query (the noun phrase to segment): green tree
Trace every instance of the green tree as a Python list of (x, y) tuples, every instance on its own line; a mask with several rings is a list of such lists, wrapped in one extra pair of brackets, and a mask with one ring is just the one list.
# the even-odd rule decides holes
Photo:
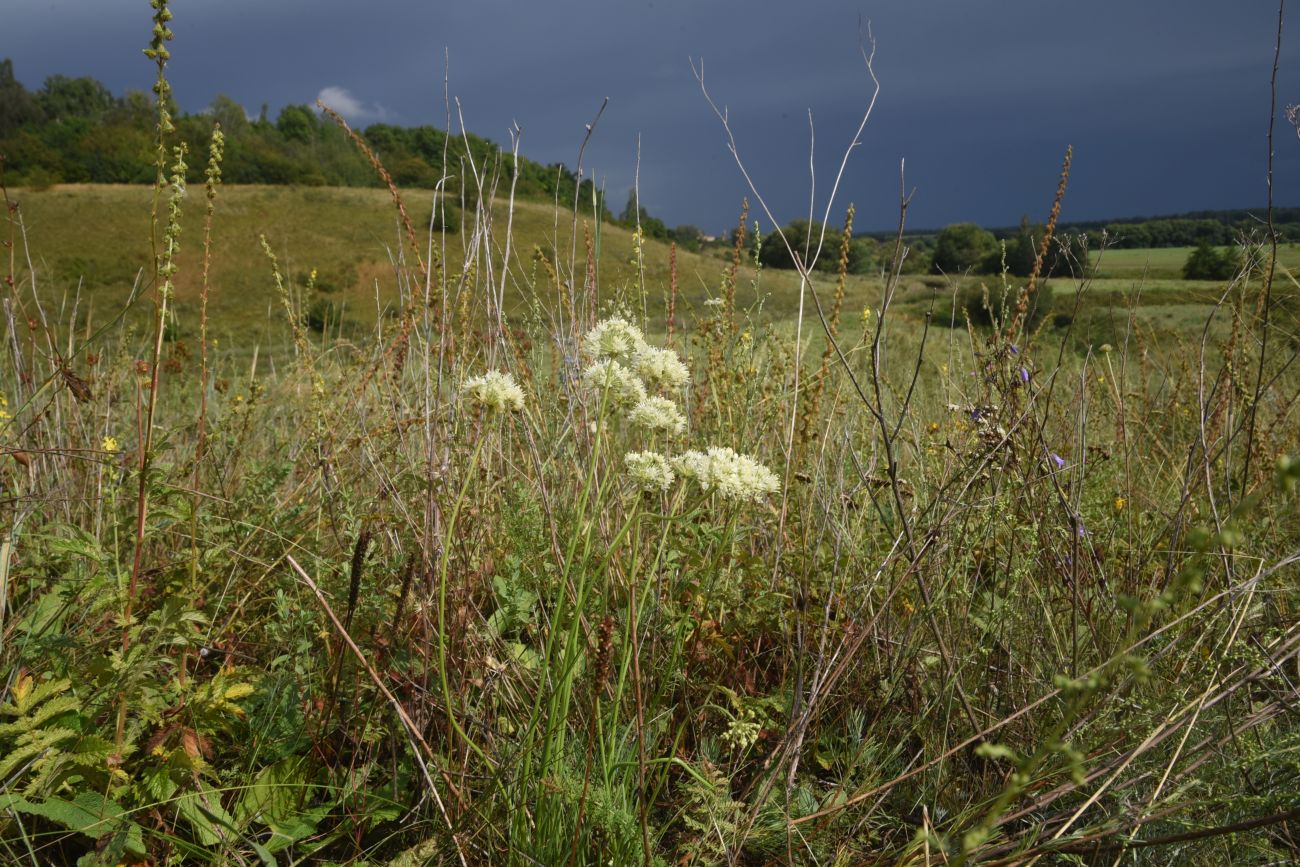
[(211, 118), (213, 122), (219, 123), (227, 139), (239, 137), (243, 135), (249, 130), (250, 124), (247, 114), (243, 106), (230, 97), (219, 93), (210, 103), (206, 112)]
[(855, 237), (850, 242), (847, 273), (858, 275), (870, 273), (876, 265), (878, 250), (876, 242), (870, 238), (862, 237)]
[(993, 234), (974, 223), (962, 223), (946, 226), (938, 236), (933, 257), (932, 268), (937, 273), (957, 274), (984, 267), (990, 257), (998, 248), (997, 241)]
[(303, 143), (311, 141), (315, 136), (318, 126), (317, 116), (307, 105), (288, 105), (283, 108), (277, 117), (276, 124), (277, 131), (287, 140)]
[(26, 124), (38, 121), (43, 114), (35, 98), (15, 77), (11, 58), (0, 61), (0, 137), (6, 136)]
[(47, 120), (60, 121), (75, 119), (98, 120), (115, 105), (115, 101), (111, 93), (101, 82), (89, 77), (70, 78), (59, 74), (46, 79), (44, 86), (37, 94), (36, 98)]
[(150, 95), (140, 90), (128, 90), (115, 104), (105, 117), (105, 122), (139, 129), (148, 132), (152, 130), (157, 118), (157, 112), (154, 101)]
[(1208, 240), (1203, 240), (1188, 256), (1183, 267), (1184, 278), (1191, 280), (1227, 280), (1232, 278), (1237, 268), (1237, 263), (1232, 255), (1227, 251), (1220, 251), (1213, 247)]
[[(838, 267), (838, 258), (842, 235), (842, 230), (827, 225), (822, 239), (823, 227), (820, 222), (797, 218), (788, 224), (779, 232), (774, 230), (763, 237), (760, 261), (766, 267), (782, 269), (795, 269), (795, 262), (781, 237), (782, 231), (791, 247), (805, 263), (811, 258), (821, 239), (821, 249), (813, 270), (824, 272), (835, 272)], [(854, 273), (852, 248), (850, 258), (850, 271)], [(863, 270), (870, 267), (869, 256), (868, 261), (862, 265)], [(859, 248), (859, 253), (866, 252), (865, 248)]]
[(682, 224), (672, 229), (672, 237), (681, 249), (692, 251), (697, 251), (701, 248), (704, 231), (697, 226), (690, 224)]

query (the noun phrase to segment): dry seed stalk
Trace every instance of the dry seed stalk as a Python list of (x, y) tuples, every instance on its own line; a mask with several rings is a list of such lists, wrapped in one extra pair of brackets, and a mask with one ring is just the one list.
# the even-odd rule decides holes
[[(420, 253), (416, 235), (403, 199), (391, 175), (368, 144), (352, 129), (341, 115), (318, 99), (315, 104), (342, 129), (367, 159), (388, 189), (396, 207), (409, 244), (418, 266), (421, 284), (427, 284), (430, 278), (430, 270)], [(403, 312), (399, 332), (383, 355), (381, 361), (391, 356), (394, 360), (393, 373), (395, 379), (399, 376), (406, 357), (406, 348), (410, 333), (416, 321), (416, 303), (414, 297)], [(378, 363), (362, 378), (361, 388), (365, 387), (378, 369)], [(440, 332), (446, 327), (440, 310), (437, 316)]]
[(808, 397), (803, 406), (800, 419), (799, 440), (801, 444), (806, 443), (813, 435), (813, 428), (829, 374), (831, 361), (834, 355), (833, 342), (838, 339), (840, 319), (846, 288), (855, 207), (851, 203), (848, 208), (839, 252), (836, 287), (827, 324), (830, 335), (822, 355), (819, 370), (810, 383)]
[(1012, 341), (1023, 325), (1028, 309), (1028, 302), (1035, 289), (1053, 237), (1067, 185), (1072, 161), (1072, 146), (1067, 146), (1053, 203), (1047, 224), (1036, 255), (1034, 265), (1028, 278), (1018, 295), (1015, 315), (1004, 336), (1008, 342)]
[(745, 246), (749, 208), (748, 197), (742, 199), (742, 208), (738, 224), (731, 265), (724, 284), (724, 308), (723, 315), (724, 321), (731, 332), (735, 333), (736, 327), (734, 315), (735, 298), (738, 280), (738, 274)]

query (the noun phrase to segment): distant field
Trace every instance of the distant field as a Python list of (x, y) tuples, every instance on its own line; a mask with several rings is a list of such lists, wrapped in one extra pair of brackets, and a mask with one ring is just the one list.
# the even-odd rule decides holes
[[(213, 334), (239, 353), (285, 345), (289, 330), (258, 235), (265, 233), (301, 310), (326, 301), (342, 312), (344, 334), (360, 335), (401, 307), (393, 258), (408, 255), (388, 192), (376, 189), (239, 186), (220, 190), (214, 227), (210, 309)], [(44, 191), (10, 191), (21, 206), (40, 297), (64, 311), (77, 304), (79, 326), (96, 325), (119, 310), (139, 272), (149, 261), (150, 188), (129, 186), (63, 185)], [(1202, 324), (1223, 289), (1218, 283), (1180, 279), (1186, 248), (1108, 251), (1077, 308), (1073, 281), (1053, 278), (1052, 317), (1082, 312), (1074, 336), (1085, 344), (1108, 341), (1129, 306), (1145, 310), (1140, 317), (1157, 334)], [(557, 291), (539, 253), (566, 273), (573, 254), (580, 276), (586, 267), (585, 231), (591, 230), (602, 302), (620, 299), (635, 311), (640, 303), (631, 232), (616, 226), (579, 224), (576, 250), (571, 235), (572, 218), (545, 204), (521, 201), (515, 208), (506, 303), (522, 313), (533, 291), (547, 308), (553, 308)], [(173, 333), (185, 340), (197, 334), (204, 200), (196, 188), (186, 203)], [(962, 324), (953, 303), (958, 288), (986, 285), (996, 294), (1001, 278), (981, 275), (956, 281), (939, 276), (905, 275), (901, 281), (897, 316), (918, 323), (932, 310), (937, 323)], [(765, 270), (755, 287), (755, 270), (745, 267), (739, 282), (737, 304), (759, 322), (792, 320), (798, 313), (798, 281), (793, 271)], [(718, 294), (731, 252), (717, 249), (701, 253), (677, 253), (678, 321), (689, 321), (707, 299)], [(646, 304), (651, 322), (661, 322), (670, 283), (668, 246), (649, 240), (644, 245)], [(488, 276), (499, 286), (507, 207), (496, 205), (490, 266), (481, 256), (469, 279), (473, 303), (482, 304)], [(860, 329), (862, 309), (879, 306), (880, 280), (851, 276), (847, 286), (843, 318), (846, 334)], [(453, 287), (460, 279), (472, 233), (468, 226), (446, 235), (445, 255)], [(409, 212), (425, 245), (433, 194), (415, 189), (405, 193)], [(817, 286), (825, 302), (834, 294), (834, 276), (817, 275)], [(1300, 247), (1283, 247), (1283, 265), (1300, 268)], [(140, 302), (127, 320), (143, 327), (149, 304)], [(304, 287), (314, 268), (318, 290), (309, 294)], [(816, 326), (811, 351), (819, 352)], [(810, 300), (804, 315), (816, 316)]]
[[(1167, 248), (1112, 249), (1094, 255), (1092, 260), (1098, 279), (1120, 279), (1133, 280), (1145, 278), (1151, 280), (1182, 280), (1182, 267), (1193, 247), (1173, 247)], [(1300, 244), (1284, 244), (1279, 249), (1279, 263), (1291, 270), (1300, 269)]]

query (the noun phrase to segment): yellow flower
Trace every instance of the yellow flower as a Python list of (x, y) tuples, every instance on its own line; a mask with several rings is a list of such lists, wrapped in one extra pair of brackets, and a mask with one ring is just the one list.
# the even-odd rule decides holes
[(111, 454), (117, 452), (119, 448), (118, 440), (112, 436), (105, 436), (100, 444), (103, 451)]
[(936, 421), (934, 421), (929, 424), (928, 428), (931, 433), (937, 433), (941, 429), (941, 425)]
[(1121, 511), (1126, 507), (1127, 501), (1125, 497), (1121, 496), (1116, 496), (1113, 503), (1115, 511)]

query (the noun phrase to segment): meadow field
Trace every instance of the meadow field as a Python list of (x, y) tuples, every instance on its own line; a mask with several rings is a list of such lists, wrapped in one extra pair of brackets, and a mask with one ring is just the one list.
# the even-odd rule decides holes
[[(5, 189), (0, 385), (0, 860), (12, 865), (242, 865), (1279, 864), (1300, 854), (1300, 364), (1300, 253), (1260, 238), (1230, 281), (1177, 280), (1177, 251), (1105, 251), (1095, 274), (1081, 279), (905, 275), (906, 244), (889, 245), (874, 275), (848, 275), (849, 245), (823, 251), (839, 273), (762, 270), (748, 246), (682, 253), (560, 203), (508, 199), (496, 164), (457, 181), (474, 199), (442, 202), (429, 190), (224, 186), (220, 135), (205, 155), (207, 184), (189, 184), (161, 101), (156, 185)], [(159, 0), (152, 48), (164, 96), (168, 8)]]
[[(1092, 263), (1097, 278), (1107, 280), (1114, 279), (1181, 280), (1183, 266), (1194, 247), (1168, 247), (1156, 249), (1132, 249), (1112, 248), (1092, 255)], [(1278, 261), (1293, 272), (1300, 266), (1300, 245), (1290, 243), (1279, 246)]]

